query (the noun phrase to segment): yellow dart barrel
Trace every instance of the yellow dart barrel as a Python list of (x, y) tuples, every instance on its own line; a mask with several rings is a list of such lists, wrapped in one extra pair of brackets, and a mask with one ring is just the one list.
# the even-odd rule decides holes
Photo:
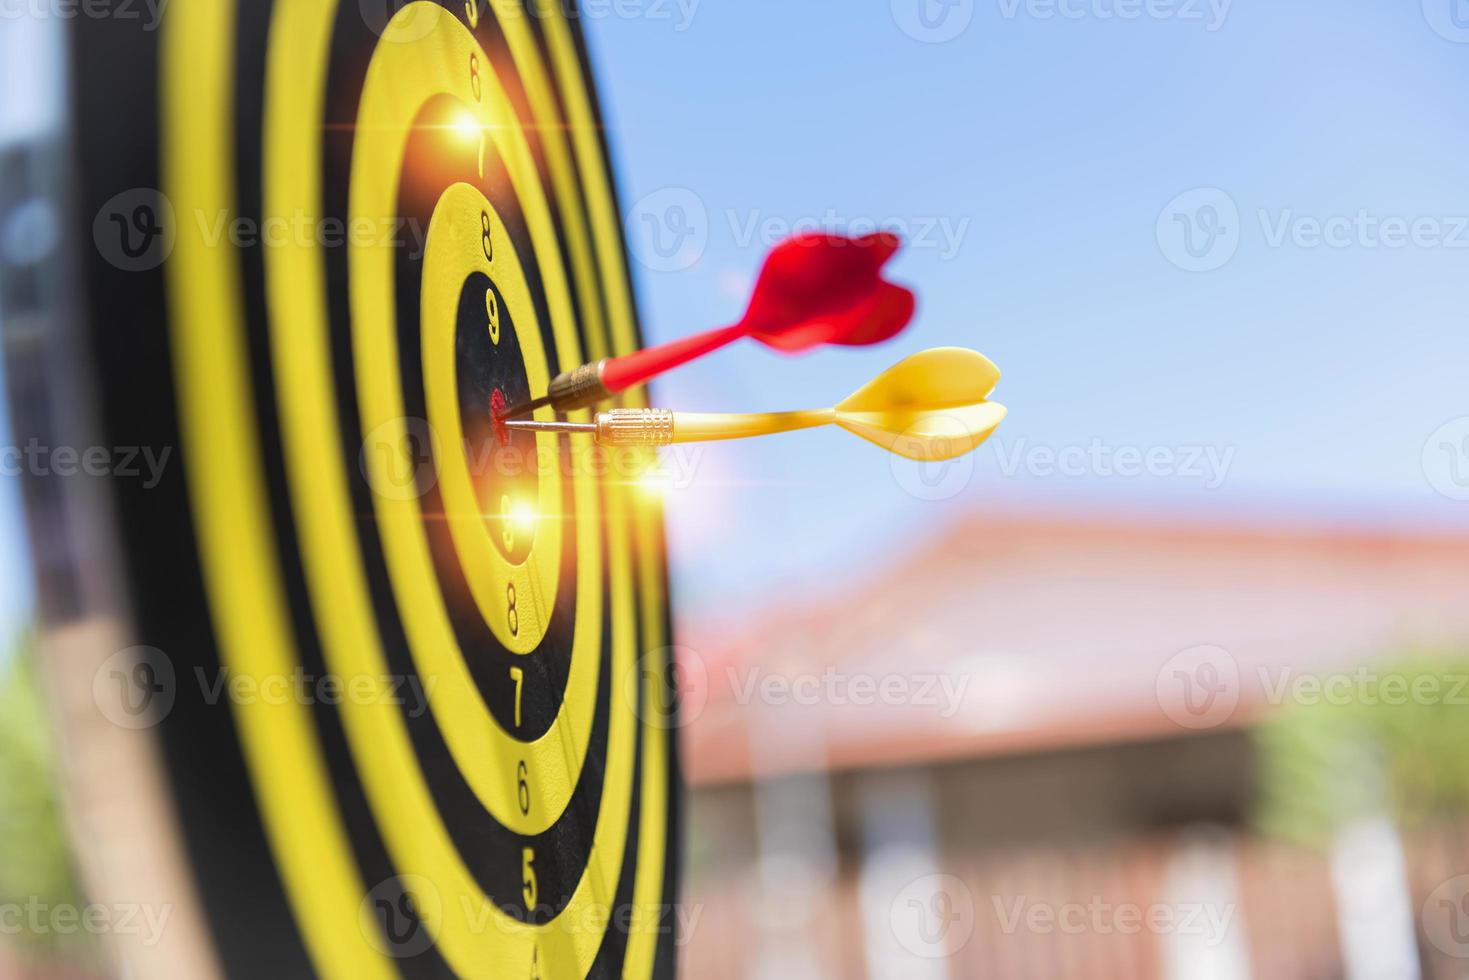
[(779, 413), (731, 414), (676, 413), (660, 409), (617, 409), (598, 414), (596, 421), (595, 437), (599, 444), (611, 446), (660, 446), (674, 443), (736, 439), (820, 426), (830, 423), (835, 415), (830, 409)]
[(674, 443), (674, 412), (661, 409), (617, 409), (597, 414), (595, 425), (595, 438), (598, 444), (609, 446), (662, 446)]

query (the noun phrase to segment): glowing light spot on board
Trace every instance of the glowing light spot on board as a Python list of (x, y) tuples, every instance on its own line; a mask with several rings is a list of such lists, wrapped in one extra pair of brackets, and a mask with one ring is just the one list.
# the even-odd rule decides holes
[(658, 457), (654, 457), (643, 470), (630, 481), (640, 496), (653, 500), (661, 500), (677, 488), (677, 484), (670, 472), (658, 463)]
[(656, 469), (650, 469), (637, 477), (634, 482), (635, 486), (643, 493), (652, 497), (664, 497), (673, 489), (673, 482), (669, 475)]
[(517, 502), (512, 505), (509, 515), (510, 521), (518, 528), (522, 530), (533, 530), (540, 517), (538, 511), (530, 504), (523, 502)]
[(484, 128), (476, 117), (468, 111), (463, 111), (456, 116), (450, 127), (464, 142), (473, 144), (479, 140)]
[(639, 477), (638, 484), (644, 491), (661, 496), (673, 490), (674, 486), (672, 479), (667, 473), (651, 471)]

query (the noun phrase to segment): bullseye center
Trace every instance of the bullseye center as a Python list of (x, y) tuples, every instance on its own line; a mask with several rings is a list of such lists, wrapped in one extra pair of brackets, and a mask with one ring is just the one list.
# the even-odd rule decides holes
[(497, 387), (492, 393), (490, 407), (490, 412), (496, 437), (501, 447), (509, 445), (510, 432), (505, 424), (506, 418), (505, 413), (507, 406), (507, 401), (502, 391)]
[(456, 367), (461, 419), (466, 444), (464, 449), (479, 508), (497, 548), (511, 563), (522, 563), (530, 553), (536, 534), (540, 504), (538, 445), (533, 434), (510, 431), (502, 417), (506, 405), (529, 397), (529, 383), (514, 320), (497, 284), (487, 275), (476, 270), (466, 277), (461, 288), (456, 327)]

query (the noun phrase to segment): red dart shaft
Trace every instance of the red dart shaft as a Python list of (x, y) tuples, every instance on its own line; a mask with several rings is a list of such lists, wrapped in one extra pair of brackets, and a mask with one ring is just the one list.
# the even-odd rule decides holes
[(508, 419), (525, 415), (545, 405), (552, 405), (559, 411), (568, 411), (593, 405), (679, 365), (686, 363), (746, 335), (749, 331), (743, 322), (729, 327), (719, 328), (649, 349), (584, 365), (559, 375), (551, 381), (546, 395), (507, 409), (496, 411), (496, 419)]
[(715, 329), (622, 356), (606, 360), (602, 366), (601, 381), (608, 392), (614, 394), (644, 382), (662, 373), (687, 363), (724, 346), (746, 335), (747, 330), (742, 322), (731, 326)]

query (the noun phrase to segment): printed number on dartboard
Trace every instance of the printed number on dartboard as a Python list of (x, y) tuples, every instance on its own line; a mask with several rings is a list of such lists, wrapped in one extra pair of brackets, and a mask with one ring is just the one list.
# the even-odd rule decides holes
[(485, 299), (487, 325), (489, 334), (492, 344), (498, 346), (500, 338), (500, 313), (498, 303), (493, 288), (486, 286)]

